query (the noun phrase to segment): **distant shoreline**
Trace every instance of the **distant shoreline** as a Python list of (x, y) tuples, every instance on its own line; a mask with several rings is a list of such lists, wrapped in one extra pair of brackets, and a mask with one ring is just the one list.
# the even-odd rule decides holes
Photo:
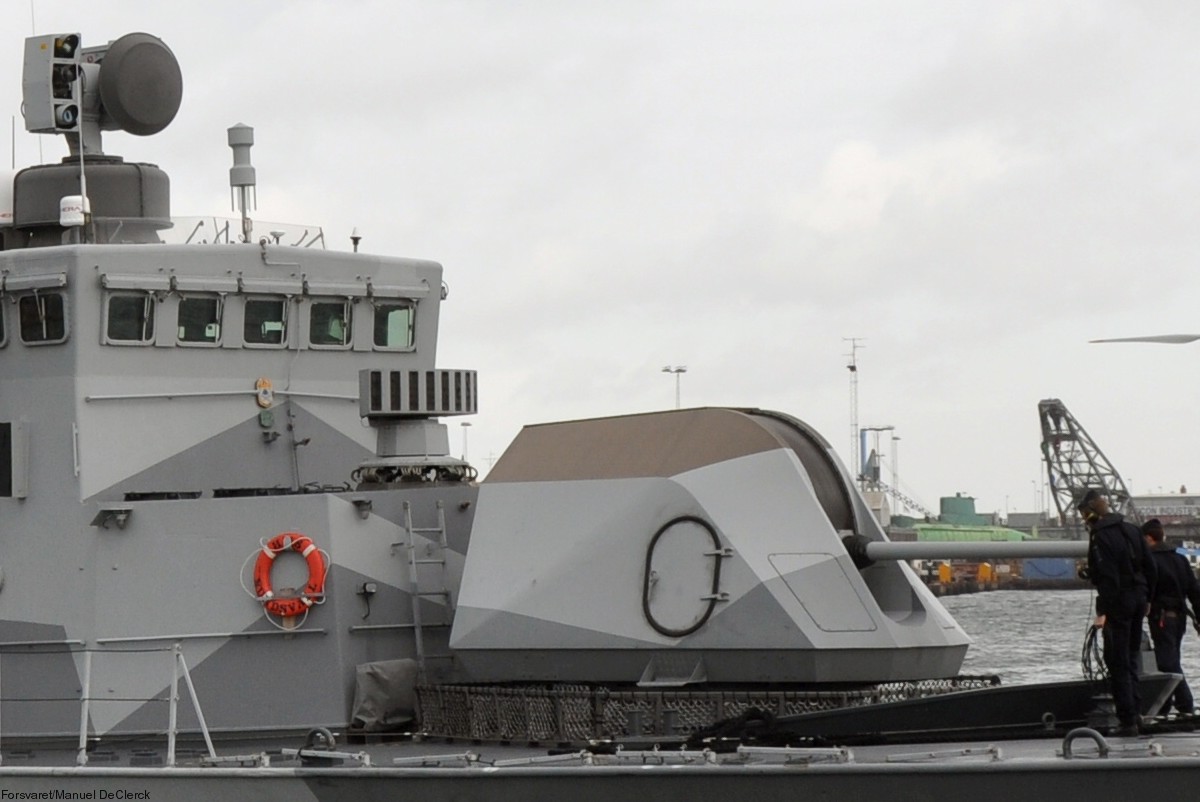
[(926, 585), (938, 597), (1008, 590), (1082, 590), (1091, 587), (1086, 581), (1075, 578), (1065, 579), (1033, 579), (1016, 578), (992, 582), (981, 582), (974, 580), (958, 580), (948, 583), (933, 582)]

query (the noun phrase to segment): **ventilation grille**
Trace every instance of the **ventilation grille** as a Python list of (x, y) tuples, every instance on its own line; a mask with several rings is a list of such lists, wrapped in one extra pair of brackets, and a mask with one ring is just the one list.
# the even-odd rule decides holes
[(360, 415), (364, 417), (434, 417), (473, 414), (477, 413), (477, 376), (474, 370), (437, 370), (365, 370), (360, 372)]

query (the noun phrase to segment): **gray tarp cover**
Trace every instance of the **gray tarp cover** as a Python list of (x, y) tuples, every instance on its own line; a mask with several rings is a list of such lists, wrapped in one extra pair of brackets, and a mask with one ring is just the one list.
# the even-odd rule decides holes
[(357, 730), (376, 731), (391, 730), (411, 724), (415, 720), (417, 668), (416, 661), (409, 659), (363, 663), (356, 667), (356, 679), (351, 721), (351, 727)]

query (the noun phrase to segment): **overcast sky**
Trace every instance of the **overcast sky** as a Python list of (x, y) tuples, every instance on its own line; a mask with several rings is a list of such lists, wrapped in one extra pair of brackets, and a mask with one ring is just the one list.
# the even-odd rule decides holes
[[(1200, 101), (1200, 5), (1190, 2), (866, 0), (847, 2), (426, 2), (333, 0), (79, 3), (3, 0), (0, 109), (17, 119), (16, 166), (38, 162), (38, 137), (24, 133), (19, 113), (23, 36), (79, 30), (89, 46), (135, 31), (154, 33), (172, 47), (184, 71), (184, 101), (174, 125), (153, 139), (107, 133), (106, 150), (168, 170), (175, 214), (229, 213), (227, 126), (240, 122), (255, 126), (259, 219), (323, 225), (329, 246), (347, 250), (353, 226), (363, 235), (363, 251), (441, 261), (451, 293), (443, 311), (438, 366), (479, 370), (481, 411), (469, 429), (469, 458), (485, 470), (526, 423), (673, 408), (676, 386), (662, 366), (687, 365), (681, 384), (683, 406), (758, 406), (796, 415), (822, 432), (849, 463), (851, 425), (847, 337), (859, 337), (859, 425), (893, 425), (900, 442), (883, 439), (887, 468), (897, 448), (900, 486), (929, 506), (955, 491), (975, 496), (982, 511), (1030, 510), (1042, 479), (1038, 399), (1060, 397), (1138, 492), (1199, 488), (1200, 345), (1088, 345), (1089, 338), (1200, 331)], [(64, 142), (43, 138), (47, 162), (65, 154)], [(461, 421), (450, 420), (452, 448), (462, 449)]]

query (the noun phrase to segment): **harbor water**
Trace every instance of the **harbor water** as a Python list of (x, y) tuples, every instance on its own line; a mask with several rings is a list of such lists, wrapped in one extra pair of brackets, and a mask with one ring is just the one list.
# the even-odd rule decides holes
[[(998, 674), (1005, 685), (1082, 678), (1081, 656), (1086, 635), (1094, 617), (1095, 596), (1092, 590), (1032, 591), (1012, 590), (985, 592), (946, 597), (941, 601), (973, 640), (961, 670), (964, 675)], [(1183, 642), (1183, 668), (1194, 690), (1200, 692), (1200, 637), (1189, 627)]]

